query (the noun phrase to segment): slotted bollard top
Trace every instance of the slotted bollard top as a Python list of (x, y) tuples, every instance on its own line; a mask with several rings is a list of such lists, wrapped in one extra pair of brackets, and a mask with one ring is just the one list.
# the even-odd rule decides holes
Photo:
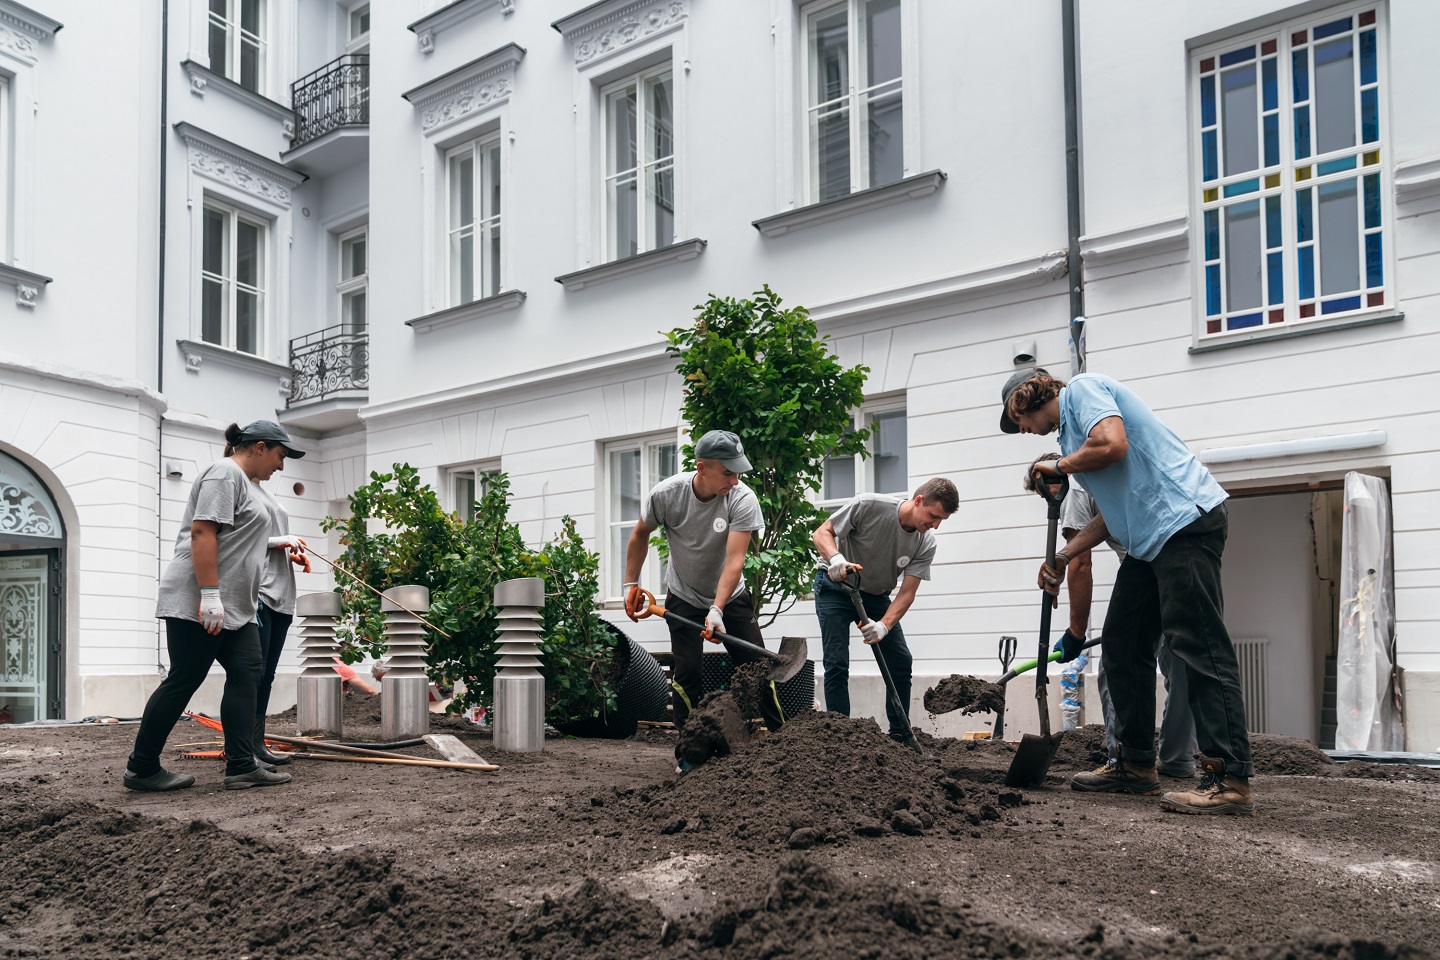
[(405, 612), (404, 608), (422, 614), (429, 611), (429, 589), (419, 585), (406, 585), (391, 588), (383, 592), (381, 608), (385, 612)]
[(520, 606), (541, 608), (544, 604), (544, 580), (540, 578), (517, 578), (497, 584), (495, 588), (494, 603), (496, 607)]
[(295, 615), (300, 618), (313, 617), (328, 617), (337, 618), (341, 616), (341, 598), (339, 594), (332, 592), (303, 594), (297, 597)]

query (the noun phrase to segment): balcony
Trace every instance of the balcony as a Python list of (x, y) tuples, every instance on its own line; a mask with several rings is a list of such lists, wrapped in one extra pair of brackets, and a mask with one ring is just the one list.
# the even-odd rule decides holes
[(365, 404), (368, 392), (368, 330), (362, 325), (342, 324), (292, 339), (290, 348), (291, 392), (281, 422), (319, 432), (332, 431), (359, 424), (357, 409)]
[(369, 54), (348, 54), (338, 58), (292, 84), (292, 102), (296, 127), (291, 149), (281, 156), (285, 163), (312, 177), (323, 177), (368, 159), (369, 93)]

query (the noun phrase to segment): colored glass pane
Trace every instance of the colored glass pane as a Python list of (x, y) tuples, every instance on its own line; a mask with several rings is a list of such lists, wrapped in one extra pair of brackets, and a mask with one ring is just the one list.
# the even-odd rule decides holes
[(1323, 184), (1316, 188), (1318, 196), (1317, 229), (1319, 244), (1319, 258), (1320, 288), (1323, 295), (1337, 295), (1360, 289), (1360, 243), (1358, 183), (1355, 178)]
[(1257, 312), (1228, 318), (1227, 325), (1230, 330), (1243, 329), (1261, 325), (1263, 321), (1263, 315)]
[(1263, 136), (1264, 148), (1264, 166), (1269, 167), (1279, 164), (1279, 114), (1275, 113), (1264, 116), (1263, 120), (1264, 132)]
[(1314, 39), (1317, 41), (1352, 29), (1352, 19), (1348, 17), (1318, 26), (1313, 30)]
[(1265, 177), (1265, 187), (1268, 189), (1277, 188), (1280, 186), (1281, 178), (1280, 174), (1270, 174)]
[(1358, 22), (1359, 26), (1368, 26), (1375, 23), (1376, 15), (1375, 10), (1370, 10), (1359, 13)]
[(1314, 295), (1313, 247), (1306, 247), (1299, 249), (1299, 296), (1303, 299), (1312, 299)]
[(1267, 254), (1267, 303), (1271, 305), (1282, 304), (1284, 299), (1282, 254), (1277, 252)]
[(1384, 302), (1384, 295), (1383, 291), (1378, 291), (1367, 294), (1366, 299), (1366, 305), (1369, 307), (1383, 306)]
[(1313, 302), (1300, 305), (1299, 310), (1299, 316), (1303, 318), (1313, 317), (1315, 313), (1315, 306)]
[(1347, 297), (1322, 301), (1321, 308), (1322, 315), (1342, 312), (1359, 309), (1361, 305), (1361, 297), (1357, 296)]
[(1302, 50), (1292, 53), (1292, 75), (1293, 101), (1299, 103), (1309, 100), (1309, 69), (1308, 52)]
[(1366, 287), (1378, 287), (1383, 285), (1384, 281), (1383, 275), (1382, 234), (1378, 233), (1367, 234), (1365, 241)]
[(1274, 309), (1269, 312), (1269, 323), (1273, 324), (1283, 322), (1284, 318), (1284, 309)]
[(1361, 91), (1361, 109), (1362, 143), (1373, 143), (1379, 141), (1378, 92), (1378, 88), (1372, 87)]
[(1265, 234), (1266, 249), (1275, 249), (1281, 246), (1282, 240), (1281, 225), (1282, 221), (1281, 200), (1278, 196), (1266, 197), (1266, 211)]
[(1346, 157), (1324, 162), (1317, 165), (1317, 176), (1322, 176), (1346, 170), (1354, 169), (1356, 167), (1357, 157), (1353, 156)]
[(1366, 166), (1374, 165), (1379, 163), (1380, 151), (1377, 150), (1366, 152), (1363, 157), (1363, 164)]
[(1217, 316), (1220, 312), (1220, 268), (1218, 264), (1213, 264), (1206, 267), (1206, 311), (1208, 316)]
[(1204, 202), (1208, 203), (1213, 202), (1218, 199), (1218, 188), (1210, 188), (1203, 191)]
[(1301, 106), (1294, 109), (1294, 125), (1295, 155), (1297, 160), (1307, 158), (1311, 155), (1310, 142), (1309, 106)]
[(1239, 196), (1259, 190), (1260, 180), (1257, 178), (1234, 183), (1224, 186), (1223, 192), (1226, 197)]
[(1278, 109), (1278, 95), (1277, 62), (1273, 57), (1262, 60), (1262, 76), (1263, 108), (1268, 111)]
[(1372, 174), (1364, 177), (1364, 226), (1368, 229), (1378, 228), (1381, 224), (1381, 214), (1379, 180), (1379, 175)]
[(1255, 58), (1256, 54), (1254, 45), (1225, 53), (1220, 56), (1220, 67), (1224, 68), (1251, 61)]
[(1296, 198), (1296, 216), (1297, 224), (1296, 239), (1298, 243), (1305, 243), (1313, 240), (1313, 225), (1312, 192), (1309, 188), (1297, 191)]
[(1314, 47), (1314, 96), (1315, 154), (1322, 154), (1353, 147), (1356, 143), (1354, 62), (1353, 45), (1350, 37), (1346, 36)]
[(1215, 79), (1212, 75), (1201, 78), (1200, 85), (1202, 128), (1208, 128), (1214, 126), (1216, 122)]
[(1204, 214), (1205, 229), (1204, 233), (1205, 255), (1206, 262), (1219, 260), (1219, 210), (1207, 210)]
[(1377, 83), (1376, 34), (1374, 30), (1368, 30), (1360, 33), (1360, 81), (1362, 85)]
[(1223, 222), (1224, 240), (1225, 308), (1229, 311), (1259, 308), (1263, 303), (1261, 275), (1262, 271), (1260, 202), (1252, 200), (1225, 208)]
[(1292, 44), (1297, 46), (1307, 44), (1307, 31), (1301, 30), (1292, 33), (1291, 40)]
[(1206, 321), (1206, 330), (1207, 334), (1212, 334), (1219, 333), (1221, 329), (1221, 320), (1216, 319)]
[(1202, 132), (1202, 155), (1203, 181), (1208, 182), (1218, 178), (1217, 160), (1217, 136), (1214, 130)]
[(1312, 174), (1312, 168), (1308, 166), (1296, 168), (1296, 177), (1297, 181), (1304, 181), (1309, 179)]
[(1261, 51), (1262, 55), (1270, 55), (1275, 53), (1277, 48), (1277, 41), (1274, 39), (1269, 39), (1262, 43)]
[(1200, 70), (1202, 74), (1211, 72), (1214, 70), (1215, 62), (1214, 57), (1201, 59), (1200, 66)]
[(1259, 161), (1257, 79), (1254, 64), (1244, 66), (1222, 72), (1220, 86), (1221, 128), (1223, 132), (1223, 175), (1232, 176), (1256, 169)]

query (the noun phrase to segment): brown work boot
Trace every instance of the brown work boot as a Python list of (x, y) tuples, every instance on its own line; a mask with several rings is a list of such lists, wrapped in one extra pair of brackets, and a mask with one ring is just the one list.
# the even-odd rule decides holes
[(1223, 760), (1201, 757), (1202, 778), (1195, 790), (1170, 792), (1163, 796), (1161, 808), (1169, 811), (1188, 814), (1208, 814), (1251, 815), (1253, 811), (1253, 797), (1248, 778), (1226, 774)]
[(1071, 780), (1072, 790), (1088, 792), (1115, 792), (1151, 796), (1159, 794), (1159, 781), (1155, 764), (1144, 765), (1113, 758), (1095, 771), (1076, 774)]

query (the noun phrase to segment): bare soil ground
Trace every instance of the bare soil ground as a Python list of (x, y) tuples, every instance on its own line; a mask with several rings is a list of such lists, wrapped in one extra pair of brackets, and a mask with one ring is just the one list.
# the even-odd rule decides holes
[[(0, 728), (0, 957), (291, 958), (737, 958), (1142, 957), (1379, 960), (1438, 956), (1440, 929), (1440, 774), (1424, 768), (1334, 764), (1304, 741), (1256, 736), (1256, 816), (1205, 819), (1162, 813), (1155, 798), (1074, 794), (1064, 777), (1099, 762), (1100, 730), (1092, 727), (1069, 733), (1043, 791), (1014, 791), (1001, 784), (1014, 748), (1005, 743), (922, 739), (923, 757), (892, 742), (871, 722), (811, 713), (679, 778), (673, 772), (673, 735), (649, 731), (629, 741), (551, 739), (539, 755), (499, 754), (484, 733), (454, 718), (437, 723), (501, 768), (493, 773), (297, 760), (290, 785), (225, 793), (218, 761), (179, 759), (177, 745), (214, 739), (200, 725), (183, 721), (171, 739), (166, 766), (197, 775), (196, 787), (166, 795), (123, 791), (120, 777), (136, 727)], [(378, 701), (347, 704), (346, 739), (379, 740)]]

